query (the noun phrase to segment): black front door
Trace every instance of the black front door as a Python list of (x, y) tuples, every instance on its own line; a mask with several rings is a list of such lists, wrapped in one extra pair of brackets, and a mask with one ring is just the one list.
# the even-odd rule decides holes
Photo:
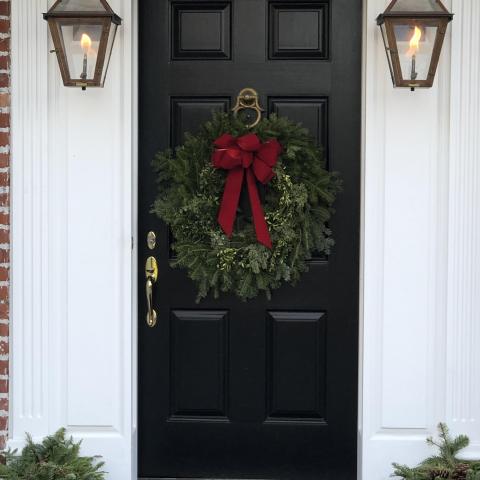
[[(361, 105), (361, 0), (282, 1), (256, 0), (211, 1), (207, 0), (140, 0), (140, 12), (139, 309), (139, 478), (214, 478), (352, 480), (356, 478), (358, 313), (359, 270), (360, 113)], [(304, 124), (325, 148), (330, 169), (340, 172), (344, 183), (331, 224), (337, 244), (329, 257), (311, 260), (310, 270), (296, 287), (285, 286), (275, 292), (271, 301), (261, 297), (244, 303), (229, 295), (195, 304), (196, 289), (183, 271), (170, 269), (169, 229), (150, 213), (156, 190), (150, 162), (158, 150), (181, 143), (185, 131), (195, 132), (199, 124), (209, 119), (213, 110), (230, 110), (238, 92), (245, 87), (256, 88), (265, 109)], [(144, 264), (150, 254), (158, 259), (159, 277), (153, 296), (159, 320), (155, 328), (147, 327)], [(147, 232), (155, 231), (158, 245), (152, 250), (147, 249)]]

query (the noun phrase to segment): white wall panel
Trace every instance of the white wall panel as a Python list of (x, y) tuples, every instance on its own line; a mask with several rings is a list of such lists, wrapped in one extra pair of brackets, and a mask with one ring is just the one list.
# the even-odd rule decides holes
[(40, 15), (48, 9), (47, 1), (18, 0), (12, 3), (13, 162), (12, 167), (13, 218), (12, 223), (13, 247), (12, 331), (13, 337), (11, 437), (11, 446), (21, 444), (25, 430), (39, 438), (63, 425), (78, 438), (84, 438), (83, 448), (86, 453), (104, 455), (111, 479), (130, 479), (135, 471), (133, 389), (133, 296), (132, 292), (133, 174), (136, 150), (133, 131), (135, 119), (134, 52), (135, 11), (131, 0), (112, 0), (111, 5), (124, 20), (116, 41), (105, 89), (82, 90), (63, 88), (55, 56), (48, 53), (50, 44), (46, 23)]
[(386, 8), (388, 1), (370, 0), (365, 4), (365, 80), (364, 239), (363, 278), (364, 284), (363, 325), (362, 478), (370, 480), (387, 479), (391, 471), (391, 461), (414, 463), (429, 452), (424, 444), (425, 437), (434, 432), (436, 423), (445, 418), (445, 332), (447, 321), (445, 296), (447, 277), (448, 202), (450, 63), (450, 36), (446, 42), (434, 89), (425, 90), (393, 89), (389, 75), (385, 52), (374, 18)]

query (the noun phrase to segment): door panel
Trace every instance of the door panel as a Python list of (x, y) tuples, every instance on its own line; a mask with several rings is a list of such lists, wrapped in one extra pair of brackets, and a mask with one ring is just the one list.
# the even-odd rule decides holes
[(291, 121), (300, 123), (307, 128), (315, 139), (318, 146), (322, 146), (328, 159), (328, 97), (310, 97), (306, 98), (302, 97), (271, 97), (267, 100), (269, 105), (268, 112), (278, 114), (276, 115), (288, 117)]
[(197, 420), (201, 418), (227, 420), (228, 374), (228, 311), (198, 311), (173, 311), (171, 315), (170, 393), (171, 391), (170, 419)]
[(197, 132), (198, 126), (212, 118), (212, 112), (226, 112), (230, 110), (230, 97), (219, 97), (212, 96), (208, 97), (171, 97), (171, 138), (170, 143), (173, 148), (183, 143), (185, 131), (194, 134)]
[(268, 37), (269, 45), (269, 58), (273, 60), (282, 59), (305, 60), (327, 60), (329, 56), (329, 2), (300, 2), (270, 1), (269, 6), (269, 33)]
[(325, 378), (326, 356), (326, 315), (322, 312), (269, 312), (267, 322), (267, 376), (266, 380), (267, 390), (267, 420), (285, 421), (294, 420), (311, 420), (325, 423), (325, 399), (326, 387)]
[[(158, 258), (159, 280), (155, 286), (154, 303), (159, 319), (155, 329), (146, 326), (146, 302), (139, 296), (139, 476), (143, 478), (243, 478), (352, 480), (356, 474), (358, 315), (358, 252), (359, 224), (361, 0), (289, 1), (246, 0), (226, 1), (192, 0), (188, 1), (144, 0), (140, 2), (140, 53), (139, 260), (141, 268), (150, 254)], [(199, 125), (210, 118), (212, 111), (229, 111), (239, 91), (246, 86), (256, 88), (267, 113), (276, 113), (302, 123), (324, 149), (329, 168), (341, 172), (344, 188), (335, 205), (337, 213), (330, 223), (337, 243), (331, 255), (310, 260), (310, 269), (295, 287), (286, 285), (274, 292), (270, 302), (262, 296), (244, 303), (230, 295), (195, 303), (196, 290), (183, 271), (169, 268), (171, 239), (168, 228), (150, 213), (156, 190), (150, 163), (157, 151), (182, 144), (185, 131), (195, 133)], [(157, 246), (149, 251), (145, 239), (150, 230), (157, 233)], [(145, 275), (140, 267), (139, 293), (145, 290)]]
[(171, 29), (172, 33), (171, 44), (171, 60), (198, 60), (217, 59), (226, 60), (231, 58), (231, 6), (230, 2), (172, 2), (171, 11)]

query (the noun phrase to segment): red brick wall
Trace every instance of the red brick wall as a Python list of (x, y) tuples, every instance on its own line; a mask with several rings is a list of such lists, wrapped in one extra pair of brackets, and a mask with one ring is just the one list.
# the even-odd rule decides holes
[(9, 245), (10, 227), (9, 216), (10, 212), (9, 205), (9, 185), (10, 139), (10, 0), (0, 0), (0, 449), (4, 448), (8, 434), (8, 408), (9, 338), (9, 276), (10, 258)]

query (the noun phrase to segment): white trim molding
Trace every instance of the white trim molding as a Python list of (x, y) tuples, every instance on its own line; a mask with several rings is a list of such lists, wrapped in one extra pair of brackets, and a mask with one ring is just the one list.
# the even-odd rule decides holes
[(480, 2), (476, 0), (453, 0), (453, 6), (456, 16), (453, 26), (451, 82), (451, 114), (448, 222), (448, 266), (446, 380), (447, 388), (446, 419), (456, 433), (467, 433), (473, 443), (464, 453), (464, 457), (480, 459), (480, 212), (480, 64)]
[[(58, 358), (58, 347), (49, 338), (49, 333), (54, 327), (49, 319), (52, 306), (49, 297), (41, 292), (49, 292), (52, 286), (52, 278), (55, 274), (55, 266), (49, 266), (53, 249), (49, 228), (52, 200), (59, 195), (54, 186), (61, 175), (61, 169), (50, 172), (48, 128), (49, 109), (48, 86), (48, 41), (47, 32), (41, 20), (43, 1), (33, 2), (21, 1), (12, 2), (12, 120), (12, 167), (11, 180), (12, 202), (12, 263), (10, 300), (11, 306), (11, 350), (18, 353), (11, 358), (10, 379), (10, 431), (29, 431), (34, 435), (48, 431), (48, 408), (55, 409), (55, 396), (48, 387), (50, 358)], [(57, 294), (60, 298), (64, 294), (62, 288)]]
[(110, 477), (118, 480), (136, 477), (134, 439), (134, 335), (132, 255), (134, 165), (136, 152), (134, 129), (136, 125), (135, 106), (135, 4), (130, 0), (112, 0), (111, 5), (124, 20), (116, 41), (105, 89), (67, 89), (62, 86), (55, 56), (48, 53), (51, 47), (46, 23), (41, 17), (50, 5), (46, 0), (15, 0), (12, 4), (12, 215), (12, 287), (11, 292), (12, 338), (10, 446), (20, 445), (27, 430), (38, 438), (64, 425), (75, 437), (84, 438), (83, 449), (88, 454), (100, 454), (105, 457)]
[(445, 324), (446, 240), (447, 210), (446, 183), (448, 163), (449, 93), (449, 41), (446, 42), (434, 89), (411, 92), (407, 89), (393, 89), (379, 30), (374, 21), (376, 15), (384, 10), (387, 3), (383, 0), (370, 0), (367, 5), (365, 83), (364, 238), (364, 270), (363, 327), (362, 478), (370, 480), (387, 479), (391, 471), (391, 461), (414, 463), (427, 453), (424, 443), (426, 436), (433, 433), (435, 424), (444, 417), (444, 373)]
[(446, 421), (455, 433), (469, 433), (473, 444), (464, 454), (466, 458), (479, 458), (480, 376), (480, 298), (478, 294), (480, 275), (479, 159), (480, 101), (478, 86), (480, 79), (480, 27), (474, 19), (480, 18), (480, 6), (477, 0), (454, 0), (446, 3), (455, 13), (444, 48), (435, 86), (430, 90), (412, 92), (392, 89), (381, 40), (373, 20), (388, 2), (381, 0), (369, 0), (366, 6), (365, 86), (364, 235), (363, 287), (363, 361), (361, 445), (362, 479), (385, 480), (391, 472), (391, 461), (413, 464), (431, 453), (425, 444), (425, 437), (435, 433), (438, 421)]

